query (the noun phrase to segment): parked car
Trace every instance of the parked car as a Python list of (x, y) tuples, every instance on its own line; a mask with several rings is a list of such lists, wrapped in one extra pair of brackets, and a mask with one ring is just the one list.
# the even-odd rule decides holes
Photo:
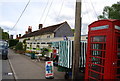
[(3, 60), (7, 60), (8, 58), (8, 43), (6, 41), (0, 40), (0, 56), (1, 56)]

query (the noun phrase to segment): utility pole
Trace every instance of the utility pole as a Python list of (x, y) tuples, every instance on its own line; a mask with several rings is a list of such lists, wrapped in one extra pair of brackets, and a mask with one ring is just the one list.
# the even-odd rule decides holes
[(82, 20), (81, 15), (81, 2), (82, 4), (81, 0), (76, 0), (76, 5), (75, 18), (75, 31), (74, 44), (74, 48), (73, 61), (72, 66), (73, 64), (72, 69), (72, 78), (73, 80), (78, 79), (79, 71), (79, 65), (80, 59), (81, 47), (80, 43), (81, 39), (80, 41), (81, 37), (81, 18)]

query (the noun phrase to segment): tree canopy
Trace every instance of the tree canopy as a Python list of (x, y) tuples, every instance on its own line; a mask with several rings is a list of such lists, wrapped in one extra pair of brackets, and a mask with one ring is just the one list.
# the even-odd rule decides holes
[(73, 32), (74, 34), (75, 30), (75, 29), (71, 29)]
[(6, 31), (5, 33), (1, 27), (0, 28), (0, 39), (7, 40), (9, 39), (9, 35)]
[(19, 41), (20, 40), (14, 39), (9, 39), (9, 47), (11, 47), (16, 46)]
[(118, 3), (111, 5), (113, 6), (105, 6), (103, 10), (102, 15), (100, 15), (99, 14), (98, 19), (119, 19), (120, 21), (120, 2), (116, 2)]
[(6, 32), (2, 32), (2, 39), (4, 40), (8, 40), (9, 38), (9, 34)]

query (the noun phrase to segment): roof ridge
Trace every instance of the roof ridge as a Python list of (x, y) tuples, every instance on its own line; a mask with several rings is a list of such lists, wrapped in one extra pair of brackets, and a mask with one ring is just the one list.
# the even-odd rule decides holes
[(21, 37), (23, 38), (28, 37), (36, 36), (46, 33), (53, 33), (54, 31), (55, 30), (61, 26), (62, 24), (67, 23), (66, 21), (55, 25), (48, 26), (35, 31), (31, 32), (27, 34), (25, 34)]
[(55, 26), (64, 24), (65, 22), (66, 24), (66, 21), (64, 22), (57, 24), (45, 27), (44, 28)]
[(65, 22), (66, 24), (66, 21), (58, 24), (57, 24), (45, 27), (38, 30), (36, 30), (32, 32), (28, 33), (28, 34), (39, 31), (39, 30), (51, 27), (64, 24)]

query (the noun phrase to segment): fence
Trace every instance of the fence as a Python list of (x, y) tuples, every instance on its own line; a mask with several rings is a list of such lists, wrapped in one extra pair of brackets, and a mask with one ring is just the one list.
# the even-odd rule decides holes
[[(61, 41), (57, 42), (54, 42), (52, 43), (52, 47), (56, 47), (58, 49), (59, 57), (58, 65), (64, 67), (68, 68), (72, 68), (72, 60), (73, 56), (72, 58), (73, 54), (73, 49), (74, 51), (73, 47), (74, 49), (73, 41)], [(85, 41), (81, 41), (81, 48), (80, 61), (80, 66), (81, 68), (85, 67), (86, 57), (86, 53), (87, 43)]]

